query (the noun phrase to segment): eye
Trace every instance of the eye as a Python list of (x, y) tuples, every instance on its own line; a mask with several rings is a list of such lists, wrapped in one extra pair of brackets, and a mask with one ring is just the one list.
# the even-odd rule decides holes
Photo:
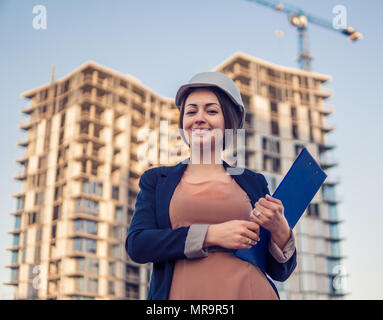
[(219, 113), (215, 110), (209, 110), (208, 112)]
[(188, 114), (186, 115), (194, 113), (194, 111), (190, 111), (185, 113)]

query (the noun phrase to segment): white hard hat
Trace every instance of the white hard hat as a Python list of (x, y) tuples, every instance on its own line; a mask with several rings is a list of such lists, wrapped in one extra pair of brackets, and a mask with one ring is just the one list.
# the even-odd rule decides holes
[(243, 127), (245, 116), (245, 110), (241, 96), (240, 92), (233, 80), (225, 74), (218, 72), (203, 72), (195, 75), (191, 79), (187, 84), (183, 85), (179, 88), (175, 99), (175, 103), (180, 111), (181, 107), (181, 102), (184, 95), (188, 88), (197, 87), (216, 87), (222, 90), (231, 99), (234, 104), (238, 109), (242, 116), (240, 121), (239, 128)]

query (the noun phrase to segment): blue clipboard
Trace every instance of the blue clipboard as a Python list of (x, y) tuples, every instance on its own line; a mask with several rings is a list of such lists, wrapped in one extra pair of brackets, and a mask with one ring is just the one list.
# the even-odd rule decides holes
[[(292, 230), (327, 177), (327, 175), (321, 168), (305, 147), (303, 148), (284, 178), (277, 188), (272, 196), (282, 201), (284, 208), (284, 214), (289, 225)], [(236, 256), (257, 266), (263, 271), (266, 271), (267, 263), (267, 259), (268, 243), (271, 235), (268, 230), (261, 228), (260, 235), (260, 240), (256, 245), (249, 249), (239, 249), (234, 252)]]

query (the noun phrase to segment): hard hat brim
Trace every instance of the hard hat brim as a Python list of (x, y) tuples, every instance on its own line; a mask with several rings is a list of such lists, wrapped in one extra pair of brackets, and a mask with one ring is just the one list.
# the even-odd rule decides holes
[(239, 104), (238, 103), (231, 95), (228, 91), (217, 85), (208, 83), (193, 83), (191, 84), (186, 84), (181, 86), (178, 91), (176, 95), (175, 102), (176, 105), (179, 110), (181, 109), (181, 100), (186, 91), (190, 88), (200, 87), (204, 88), (209, 87), (214, 87), (219, 89), (225, 93), (230, 99), (239, 109), (240, 112), (244, 113), (244, 106)]

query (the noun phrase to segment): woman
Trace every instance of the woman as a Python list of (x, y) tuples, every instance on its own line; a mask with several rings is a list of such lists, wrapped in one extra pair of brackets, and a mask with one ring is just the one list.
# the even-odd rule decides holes
[[(266, 274), (278, 281), (285, 281), (296, 267), (296, 253), (294, 236), (283, 214), (283, 204), (277, 199), (270, 197), (266, 180), (263, 175), (246, 169), (240, 174), (229, 175), (229, 170), (233, 168), (220, 158), (221, 149), (216, 146), (226, 147), (224, 130), (242, 128), (245, 114), (245, 110), (238, 88), (228, 76), (217, 72), (204, 72), (193, 77), (188, 84), (181, 86), (176, 97), (176, 104), (180, 111), (179, 126), (181, 130), (181, 135), (190, 148), (191, 157), (173, 166), (152, 168), (144, 172), (139, 182), (140, 190), (136, 200), (136, 206), (126, 242), (126, 249), (132, 260), (141, 263), (154, 262), (148, 299), (279, 299), (278, 291)], [(268, 242), (267, 263), (266, 267), (259, 267), (236, 257), (233, 252), (238, 249), (248, 249), (257, 244), (260, 233), (270, 235)]]

